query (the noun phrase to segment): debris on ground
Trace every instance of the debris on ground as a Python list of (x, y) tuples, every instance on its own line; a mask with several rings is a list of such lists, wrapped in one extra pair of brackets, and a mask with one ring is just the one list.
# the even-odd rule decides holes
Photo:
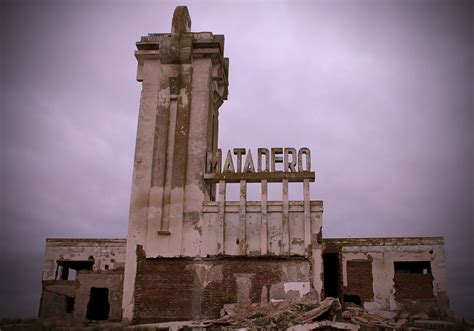
[[(121, 324), (99, 323), (80, 327), (72, 325), (62, 325), (59, 329), (52, 325), (44, 325), (49, 330), (59, 330), (63, 331), (80, 330), (86, 331), (93, 330), (167, 330), (171, 331), (184, 330), (202, 331), (207, 330), (232, 331), (269, 330), (307, 331), (312, 330), (358, 330), (362, 331), (375, 330), (405, 330), (409, 331), (422, 330), (474, 330), (474, 322), (464, 320), (444, 319), (432, 314), (420, 313), (412, 314), (404, 310), (398, 311), (383, 310), (373, 305), (364, 307), (355, 304), (347, 303), (343, 306), (337, 298), (328, 297), (320, 302), (315, 292), (310, 292), (304, 296), (283, 301), (262, 303), (232, 304), (227, 304), (222, 307), (220, 318), (209, 320), (175, 321), (127, 326)], [(40, 324), (16, 323), (5, 322), (0, 324), (0, 331), (41, 330)]]
[(330, 297), (318, 302), (317, 297), (311, 292), (305, 296), (285, 301), (263, 303), (241, 304), (225, 304), (221, 310), (221, 317), (217, 319), (197, 321), (161, 323), (129, 327), (142, 330), (150, 328), (157, 329), (180, 330), (219, 330), (223, 331), (272, 330), (306, 331), (313, 330), (454, 330), (472, 330), (466, 323), (458, 323), (431, 318), (425, 312), (412, 315), (406, 311), (368, 310), (354, 304), (347, 304), (344, 308), (338, 299)]

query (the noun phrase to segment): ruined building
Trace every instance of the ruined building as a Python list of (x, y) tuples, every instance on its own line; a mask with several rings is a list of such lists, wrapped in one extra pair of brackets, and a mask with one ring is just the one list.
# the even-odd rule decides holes
[[(224, 57), (224, 36), (205, 32), (191, 32), (191, 20), (186, 7), (177, 7), (173, 17), (171, 33), (148, 34), (137, 43), (136, 57), (138, 61), (137, 79), (142, 85), (131, 197), (130, 216), (127, 239), (47, 239), (42, 280), (42, 293), (39, 314), (41, 318), (124, 321), (134, 323), (215, 318), (224, 304), (264, 302), (287, 299), (313, 291), (322, 299), (327, 296), (339, 297), (341, 301), (392, 310), (401, 308), (423, 310), (448, 308), (445, 260), (443, 238), (323, 238), (323, 201), (310, 199), (310, 184), (316, 179), (311, 167), (310, 149), (304, 148), (260, 148), (255, 151), (238, 148), (222, 153), (218, 148), (219, 109), (228, 96), (229, 59)], [(302, 183), (304, 195), (303, 201), (288, 201), (288, 182)], [(268, 183), (281, 183), (282, 197), (281, 201), (269, 201), (267, 197)], [(260, 201), (247, 201), (247, 183), (261, 183)], [(240, 187), (240, 201), (226, 201), (226, 185), (236, 182)]]

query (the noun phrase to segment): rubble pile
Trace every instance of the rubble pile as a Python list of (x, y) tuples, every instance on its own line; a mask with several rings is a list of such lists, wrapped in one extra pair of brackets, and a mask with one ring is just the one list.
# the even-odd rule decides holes
[(226, 304), (221, 310), (221, 318), (211, 320), (161, 323), (135, 326), (130, 328), (146, 329), (149, 327), (155, 329), (182, 330), (237, 330), (241, 331), (248, 330), (283, 330), (296, 331), (319, 330), (446, 330), (473, 330), (469, 327), (452, 322), (432, 319), (427, 314), (420, 314), (412, 315), (406, 312), (378, 310), (367, 310), (354, 304), (349, 303), (343, 308), (338, 298), (329, 297), (319, 302), (313, 293), (308, 293), (306, 296), (290, 300), (264, 303), (234, 304)]
[(260, 304), (250, 304), (246, 305), (240, 304), (236, 304), (224, 305), (220, 315), (224, 316), (217, 320), (213, 321), (214, 325), (219, 325), (253, 329), (257, 328), (266, 329), (276, 329), (283, 330), (298, 325), (303, 325), (317, 319), (319, 320), (336, 321), (338, 313), (340, 314), (342, 307), (338, 299), (328, 298), (318, 303), (307, 296), (300, 299), (285, 301)]

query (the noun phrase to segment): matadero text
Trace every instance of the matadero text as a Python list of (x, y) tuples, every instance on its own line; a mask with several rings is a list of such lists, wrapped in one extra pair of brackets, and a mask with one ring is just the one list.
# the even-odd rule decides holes
[(311, 153), (308, 147), (299, 148), (298, 152), (295, 148), (288, 148), (276, 147), (271, 149), (265, 148), (257, 148), (257, 168), (255, 165), (252, 153), (250, 149), (240, 148), (235, 148), (232, 150), (228, 150), (223, 165), (222, 162), (222, 152), (219, 148), (215, 153), (207, 152), (206, 172), (215, 174), (226, 173), (247, 173), (290, 172), (294, 173), (301, 172), (311, 172)]

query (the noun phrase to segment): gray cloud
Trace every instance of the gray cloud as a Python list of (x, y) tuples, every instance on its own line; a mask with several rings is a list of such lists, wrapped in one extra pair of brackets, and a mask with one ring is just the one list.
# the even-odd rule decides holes
[[(472, 227), (474, 199), (472, 90), (473, 7), (469, 1), (341, 1), (307, 2), (187, 2), (193, 22), (193, 31), (209, 31), (226, 36), (226, 54), (230, 59), (230, 94), (220, 113), (220, 144), (223, 149), (242, 146), (250, 148), (280, 146), (310, 147), (317, 181), (312, 187), (312, 198), (325, 201), (324, 232), (325, 236), (445, 236), (451, 303), (456, 312), (474, 318), (469, 308), (474, 304)], [(45, 237), (126, 237), (131, 176), (140, 90), (135, 78), (134, 42), (149, 32), (168, 32), (175, 3), (143, 1), (134, 2), (24, 1), (2, 3), (2, 192), (0, 316), (34, 316), (39, 301), (42, 259)], [(278, 198), (279, 190), (275, 187), (272, 196)]]

